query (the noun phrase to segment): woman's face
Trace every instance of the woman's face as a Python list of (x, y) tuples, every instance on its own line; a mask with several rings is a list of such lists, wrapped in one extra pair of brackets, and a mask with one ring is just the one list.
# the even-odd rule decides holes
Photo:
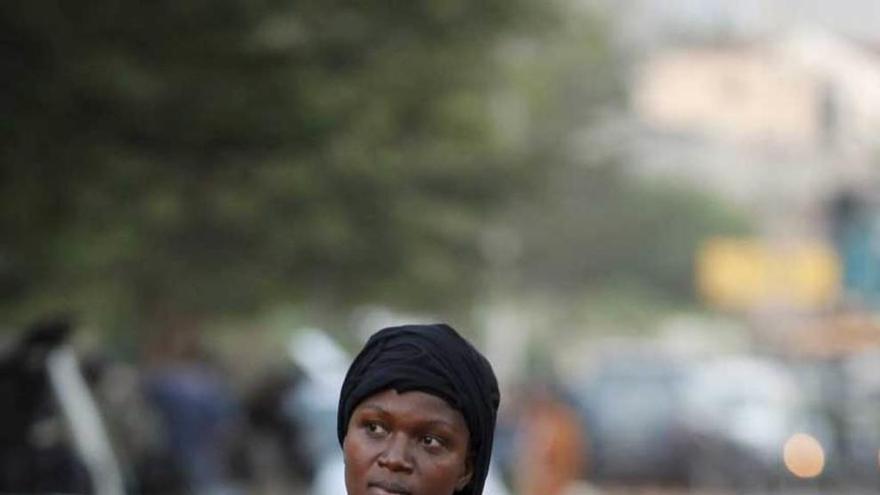
[(348, 495), (450, 495), (467, 485), (472, 475), (472, 464), (469, 454), (469, 431), (462, 414), (440, 398), (427, 393), (415, 391), (401, 393), (391, 389), (373, 395), (360, 403), (351, 416), (343, 446), (345, 465), (345, 481)]

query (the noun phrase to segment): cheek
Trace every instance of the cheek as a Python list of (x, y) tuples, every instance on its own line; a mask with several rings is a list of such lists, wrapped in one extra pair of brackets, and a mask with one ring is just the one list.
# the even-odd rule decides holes
[(347, 436), (343, 444), (343, 457), (345, 465), (345, 484), (349, 495), (356, 495), (365, 491), (366, 475), (370, 465), (370, 454), (369, 450), (365, 444)]
[(423, 459), (420, 464), (423, 466), (422, 473), (424, 477), (424, 485), (432, 493), (447, 495), (453, 493), (459, 480), (466, 472), (465, 458), (458, 456), (453, 456), (442, 460), (432, 459)]

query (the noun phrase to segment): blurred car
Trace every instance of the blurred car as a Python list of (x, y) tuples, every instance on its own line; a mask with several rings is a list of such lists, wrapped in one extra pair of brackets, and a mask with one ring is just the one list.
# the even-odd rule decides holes
[(673, 483), (684, 481), (685, 454), (678, 446), (678, 412), (680, 392), (686, 369), (683, 362), (661, 353), (634, 351), (605, 358), (595, 373), (576, 386), (573, 392), (583, 418), (589, 451), (586, 470), (588, 479), (598, 482), (627, 483)]
[(826, 456), (833, 455), (833, 437), (827, 420), (810, 412), (797, 379), (788, 368), (773, 360), (749, 356), (720, 358), (702, 364), (692, 370), (682, 389), (681, 430), (679, 445), (687, 452), (687, 473), (689, 484), (697, 486), (726, 486), (744, 490), (757, 489), (771, 489), (797, 482), (797, 466), (790, 466), (783, 455), (787, 444), (797, 434), (806, 435), (822, 449), (811, 454), (816, 459), (799, 462), (811, 462), (817, 471), (804, 477), (819, 477), (823, 474)]
[(876, 490), (880, 485), (880, 464), (877, 457), (880, 452), (880, 351), (873, 350), (846, 356), (836, 362), (833, 385), (825, 389), (826, 393), (824, 404), (832, 417), (838, 433), (841, 459), (840, 482), (853, 488), (859, 486)]

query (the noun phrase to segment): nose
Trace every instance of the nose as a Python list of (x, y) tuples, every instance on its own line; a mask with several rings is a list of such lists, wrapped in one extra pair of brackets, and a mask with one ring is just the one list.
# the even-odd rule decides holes
[(413, 464), (409, 450), (409, 443), (404, 435), (392, 435), (385, 444), (385, 447), (378, 459), (379, 466), (388, 469), (392, 471), (409, 472), (413, 471)]

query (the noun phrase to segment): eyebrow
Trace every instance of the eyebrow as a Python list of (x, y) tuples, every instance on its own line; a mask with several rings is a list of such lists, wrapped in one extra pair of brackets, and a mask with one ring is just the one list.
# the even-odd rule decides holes
[(380, 406), (375, 404), (366, 403), (359, 406), (359, 408), (364, 409), (373, 409), (381, 413), (386, 413), (387, 415), (387, 411), (384, 408)]
[[(442, 419), (428, 419), (424, 426), (433, 427), (437, 426), (452, 429), (456, 428), (454, 424), (449, 422)], [(365, 409), (371, 409), (383, 415), (390, 415), (389, 411), (379, 405), (371, 403), (366, 403), (360, 406), (360, 408)]]

